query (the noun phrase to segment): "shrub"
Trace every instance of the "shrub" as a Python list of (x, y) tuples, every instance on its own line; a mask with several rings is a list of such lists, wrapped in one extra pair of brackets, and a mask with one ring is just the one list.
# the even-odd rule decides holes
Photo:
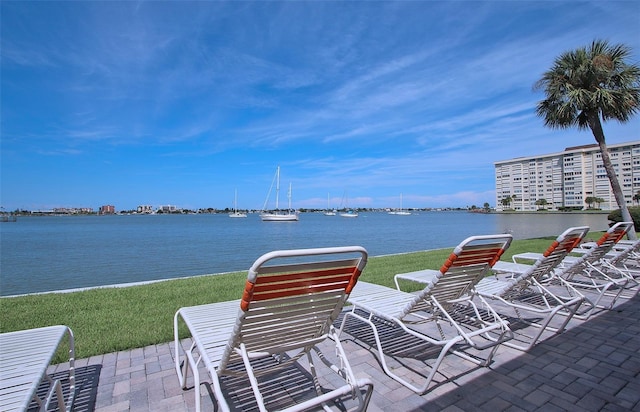
[(558, 211), (568, 212), (575, 211), (582, 211), (583, 209), (582, 207), (578, 206), (560, 206), (559, 208), (558, 206)]
[[(629, 211), (631, 215), (632, 219), (634, 223), (634, 227), (636, 231), (640, 231), (640, 207), (629, 207)], [(618, 209), (611, 212), (607, 217), (613, 224), (617, 223), (622, 221), (621, 209)]]

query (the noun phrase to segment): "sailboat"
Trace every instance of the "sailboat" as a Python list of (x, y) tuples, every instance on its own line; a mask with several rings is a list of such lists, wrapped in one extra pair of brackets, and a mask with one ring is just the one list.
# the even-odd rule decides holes
[(351, 218), (356, 218), (358, 217), (358, 213), (351, 209), (348, 209), (348, 195), (345, 191), (345, 197), (344, 195), (343, 199), (346, 199), (345, 204), (346, 212), (340, 213), (341, 218), (342, 217)]
[(325, 212), (324, 213), (325, 216), (335, 216), (336, 214), (335, 210), (331, 211), (330, 206), (329, 194), (328, 192), (327, 199), (327, 208)]
[(238, 212), (237, 207), (237, 189), (235, 190), (234, 203), (234, 211), (231, 213), (229, 215), (230, 218), (246, 218), (248, 214), (244, 213)]
[(389, 211), (388, 214), (395, 215), (401, 215), (405, 216), (407, 215), (411, 215), (411, 213), (407, 211), (403, 210), (402, 197), (402, 192), (400, 195), (400, 209), (395, 211)]
[(358, 217), (358, 213), (353, 210), (349, 210), (341, 214), (340, 212), (340, 216), (342, 217), (351, 218), (356, 218)]
[(272, 183), (267, 198), (263, 207), (263, 211), (260, 215), (262, 221), (299, 221), (298, 213), (292, 211), (291, 206), (291, 184), (289, 185), (288, 198), (288, 211), (279, 211), (280, 172), (280, 168), (278, 165), (274, 178), (275, 183), (276, 181), (276, 199), (275, 210), (272, 212), (267, 212), (266, 208), (273, 186), (273, 180)]

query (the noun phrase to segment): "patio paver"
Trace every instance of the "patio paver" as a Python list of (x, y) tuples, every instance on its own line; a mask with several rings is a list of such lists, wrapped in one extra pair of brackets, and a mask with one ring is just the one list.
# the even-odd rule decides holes
[[(526, 353), (505, 347), (499, 349), (490, 368), (456, 368), (456, 362), (465, 362), (454, 356), (448, 356), (449, 366), (442, 369), (451, 378), (434, 387), (424, 395), (415, 394), (384, 374), (379, 366), (373, 351), (361, 342), (345, 335), (344, 346), (357, 376), (367, 376), (374, 380), (375, 389), (368, 411), (501, 411), (505, 410), (532, 411), (574, 410), (591, 411), (640, 410), (640, 299), (622, 301), (612, 310), (603, 312), (586, 321), (572, 320), (567, 331), (542, 342)], [(194, 411), (194, 389), (183, 391), (179, 386), (173, 363), (173, 342), (78, 360), (78, 373), (81, 378), (84, 370), (97, 375), (92, 382), (96, 387), (77, 402), (75, 411), (117, 412), (127, 411)], [(205, 385), (202, 391), (202, 411), (215, 411), (213, 398)], [(60, 365), (50, 367), (49, 372), (54, 374)], [(209, 377), (203, 369), (201, 377)]]

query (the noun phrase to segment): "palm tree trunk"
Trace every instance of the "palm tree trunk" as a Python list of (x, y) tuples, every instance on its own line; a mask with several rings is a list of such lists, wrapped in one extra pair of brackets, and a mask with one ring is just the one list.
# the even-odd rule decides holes
[[(625, 200), (623, 192), (617, 178), (615, 171), (611, 162), (598, 112), (591, 111), (588, 115), (589, 126), (599, 146), (604, 167), (608, 177), (616, 201), (621, 211), (622, 221), (633, 222)], [(633, 225), (628, 232), (628, 238), (631, 240), (636, 240), (637, 236)]]

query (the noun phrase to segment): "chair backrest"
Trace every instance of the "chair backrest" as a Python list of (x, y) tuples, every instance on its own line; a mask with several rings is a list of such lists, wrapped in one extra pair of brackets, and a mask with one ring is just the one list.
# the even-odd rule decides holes
[(624, 249), (619, 251), (612, 257), (608, 259), (609, 264), (613, 266), (623, 265), (626, 260), (633, 257), (635, 253), (637, 253), (640, 248), (640, 240), (636, 240), (631, 243), (626, 245)]
[(589, 230), (588, 226), (571, 227), (566, 230), (556, 238), (543, 254), (532, 266), (529, 270), (523, 273), (516, 278), (516, 283), (521, 284), (531, 279), (540, 280), (551, 273), (573, 249), (581, 243), (584, 239)]
[[(459, 298), (466, 294), (483, 278), (488, 274), (491, 267), (498, 261), (513, 239), (509, 234), (473, 236), (461, 242), (453, 251), (440, 269), (440, 274), (421, 291), (417, 295), (412, 304), (417, 305), (428, 299), (435, 299), (442, 305), (446, 305), (448, 301)], [(408, 306), (405, 311), (407, 313), (413, 308)]]
[(633, 224), (633, 222), (619, 222), (610, 227), (608, 231), (602, 235), (600, 239), (597, 241), (595, 246), (590, 249), (574, 263), (559, 272), (559, 276), (570, 275), (580, 272), (590, 265), (603, 259), (607, 253), (609, 253), (616, 243), (622, 239), (627, 233), (630, 228)]
[(329, 329), (340, 313), (347, 298), (357, 281), (367, 262), (367, 253), (364, 248), (357, 246), (291, 250), (270, 252), (259, 258), (249, 270), (248, 277), (240, 304), (240, 309), (234, 330), (223, 356), (223, 364), (233, 357), (240, 344), (244, 344), (247, 351), (255, 355), (278, 354), (289, 350), (310, 347), (326, 338)]

